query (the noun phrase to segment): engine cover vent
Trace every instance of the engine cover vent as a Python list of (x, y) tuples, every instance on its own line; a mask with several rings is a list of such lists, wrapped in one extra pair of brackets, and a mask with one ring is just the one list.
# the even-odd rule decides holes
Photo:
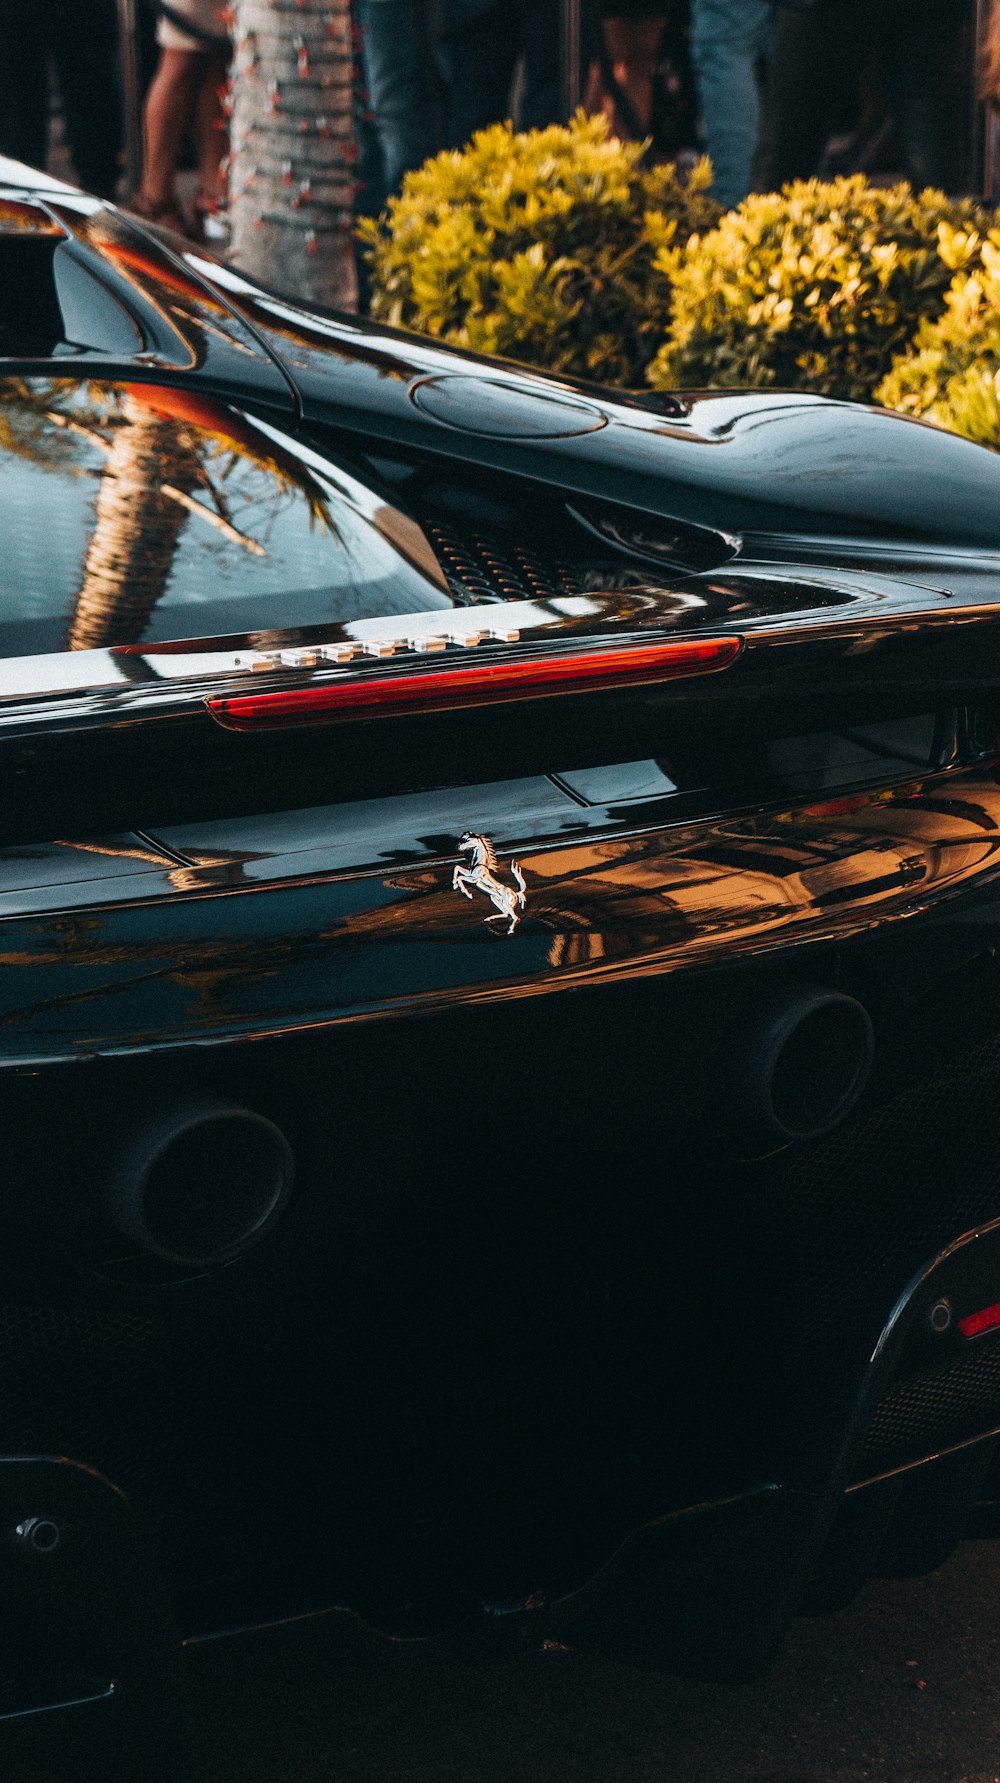
[(582, 587), (582, 578), (576, 570), (562, 562), (547, 562), (534, 552), (520, 545), (513, 545), (478, 530), (461, 531), (446, 524), (423, 521), (424, 530), (436, 553), (452, 594), (464, 604), (541, 599), (578, 594)]

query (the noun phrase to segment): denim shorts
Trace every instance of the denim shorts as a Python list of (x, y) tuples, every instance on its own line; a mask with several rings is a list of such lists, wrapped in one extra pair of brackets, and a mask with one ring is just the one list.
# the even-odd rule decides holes
[[(156, 41), (161, 48), (188, 51), (195, 51), (226, 42), (228, 38), (228, 31), (223, 18), (223, 0), (169, 0), (169, 6), (161, 11), (157, 24)], [(184, 23), (190, 23), (191, 31), (182, 29)]]

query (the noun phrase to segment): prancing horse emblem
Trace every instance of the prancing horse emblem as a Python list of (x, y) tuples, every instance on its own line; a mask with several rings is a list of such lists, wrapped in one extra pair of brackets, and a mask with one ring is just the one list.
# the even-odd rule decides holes
[(472, 854), (471, 866), (456, 865), (453, 872), (453, 888), (471, 900), (473, 889), (481, 891), (490, 898), (498, 912), (486, 918), (485, 922), (495, 922), (506, 919), (508, 923), (507, 934), (512, 934), (519, 920), (518, 909), (525, 906), (526, 882), (516, 861), (511, 860), (510, 869), (516, 888), (506, 887), (496, 875), (499, 865), (495, 849), (489, 838), (483, 835), (466, 832), (461, 839), (461, 850)]

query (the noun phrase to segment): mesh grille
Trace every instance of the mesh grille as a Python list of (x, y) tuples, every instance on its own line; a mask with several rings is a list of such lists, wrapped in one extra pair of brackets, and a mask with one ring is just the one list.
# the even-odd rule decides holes
[[(165, 1571), (174, 1583), (209, 1573), (225, 1562), (226, 1546), (246, 1540), (246, 1522), (237, 1536), (235, 1523), (250, 1514), (240, 1495), (262, 1471), (251, 1446), (260, 1415), (249, 1411), (233, 1381), (214, 1370), (205, 1345), (155, 1320), (91, 1308), (26, 1307), (0, 1304), (0, 1447), (10, 1454), (67, 1454), (98, 1469), (121, 1487), (157, 1538)], [(219, 1495), (218, 1474), (225, 1465), (227, 1490)]]
[(574, 594), (580, 591), (580, 579), (568, 566), (558, 563), (545, 563), (538, 555), (518, 544), (502, 543), (484, 533), (474, 530), (460, 532), (449, 526), (425, 522), (424, 529), (436, 552), (452, 593), (464, 603), (543, 599)]
[(924, 1458), (938, 1449), (966, 1441), (1000, 1425), (1000, 1347), (994, 1345), (981, 1354), (965, 1355), (921, 1378), (896, 1385), (883, 1397), (874, 1415), (856, 1477), (863, 1478), (880, 1471)]

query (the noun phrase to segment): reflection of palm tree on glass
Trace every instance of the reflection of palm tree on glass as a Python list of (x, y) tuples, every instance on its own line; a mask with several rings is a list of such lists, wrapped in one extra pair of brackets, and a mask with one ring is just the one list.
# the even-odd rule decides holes
[(68, 634), (69, 649), (84, 649), (139, 641), (165, 588), (180, 535), (188, 521), (188, 509), (167, 491), (189, 496), (202, 482), (202, 468), (192, 434), (147, 406), (125, 394), (98, 486), (96, 516)]
[[(249, 419), (204, 396), (152, 385), (67, 385), (60, 381), (22, 380), (10, 385), (0, 416), (0, 447), (45, 468), (87, 477), (99, 470), (94, 522), (68, 628), (67, 647), (81, 649), (139, 642), (166, 587), (182, 536), (191, 522), (205, 526), (220, 541), (260, 559), (268, 554), (268, 532), (289, 498), (304, 498), (310, 522), (337, 536), (326, 491), (305, 465), (270, 438), (264, 439)], [(254, 479), (251, 532), (234, 523), (233, 488), (245, 499), (246, 470), (266, 473)], [(103, 462), (95, 468), (94, 450)]]

